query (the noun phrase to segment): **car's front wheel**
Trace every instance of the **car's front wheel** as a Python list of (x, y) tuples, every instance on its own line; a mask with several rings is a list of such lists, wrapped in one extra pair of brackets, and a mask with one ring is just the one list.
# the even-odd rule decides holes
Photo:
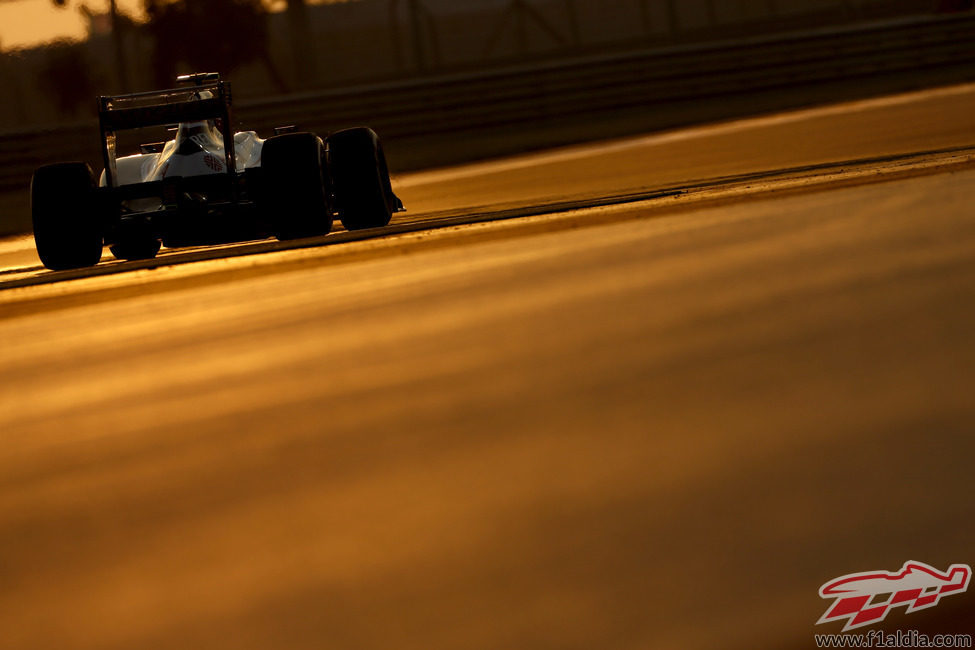
[(336, 132), (328, 137), (328, 166), (334, 187), (336, 207), (344, 227), (348, 230), (357, 230), (387, 226), (390, 221), (392, 214), (397, 208), (397, 201), (391, 187), (386, 160), (380, 140), (372, 129), (359, 127)]
[(95, 183), (91, 168), (84, 162), (70, 162), (43, 166), (34, 173), (31, 186), (31, 210), (35, 243), (39, 258), (45, 267), (54, 270), (76, 269), (95, 265), (100, 261), (103, 247), (103, 228), (98, 214), (95, 193)]

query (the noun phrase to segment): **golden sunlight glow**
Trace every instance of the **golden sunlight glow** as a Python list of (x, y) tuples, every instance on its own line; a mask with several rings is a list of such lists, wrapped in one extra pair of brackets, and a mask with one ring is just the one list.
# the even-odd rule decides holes
[[(0, 3), (0, 48), (5, 51), (33, 46), (60, 39), (82, 40), (87, 37), (87, 19), (80, 10), (86, 4), (93, 13), (104, 13), (108, 11), (108, 0), (90, 0), (83, 2), (69, 0), (63, 8), (57, 8), (51, 0), (14, 0)], [(118, 0), (119, 9), (134, 16), (142, 15), (142, 0)]]
[[(68, 0), (63, 8), (57, 8), (52, 0), (0, 0), (0, 52), (31, 47), (59, 39), (82, 40), (88, 37), (88, 20), (82, 12), (82, 7), (87, 6), (92, 13), (99, 14), (108, 13), (109, 0)], [(137, 19), (143, 16), (144, 0), (116, 0), (120, 10)], [(272, 11), (282, 11), (286, 5), (285, 0), (269, 0), (268, 4)]]

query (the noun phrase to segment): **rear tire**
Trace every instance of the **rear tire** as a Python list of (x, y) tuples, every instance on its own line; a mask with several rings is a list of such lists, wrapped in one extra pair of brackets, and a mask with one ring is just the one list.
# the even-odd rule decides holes
[(325, 182), (325, 151), (323, 141), (312, 133), (293, 133), (272, 137), (265, 141), (262, 152), (263, 188), (260, 197), (261, 206), (275, 237), (280, 240), (285, 240), (325, 235), (332, 229), (332, 217)]
[(391, 187), (385, 157), (380, 140), (375, 132), (368, 128), (359, 127), (336, 132), (328, 137), (328, 166), (334, 188), (336, 207), (344, 227), (349, 231), (387, 226), (397, 206), (397, 201)]
[(76, 269), (95, 265), (100, 261), (103, 247), (103, 234), (95, 197), (95, 180), (91, 169), (86, 163), (71, 162), (44, 166), (34, 173), (31, 185), (31, 200), (32, 222), (36, 247), (38, 255), (45, 267), (54, 270)]

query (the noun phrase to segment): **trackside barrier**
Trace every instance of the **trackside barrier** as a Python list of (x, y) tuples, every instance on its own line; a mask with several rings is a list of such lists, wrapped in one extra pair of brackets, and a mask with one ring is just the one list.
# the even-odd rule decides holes
[[(561, 120), (569, 121), (619, 110), (647, 110), (671, 102), (740, 94), (779, 87), (808, 85), (822, 82), (950, 68), (966, 70), (961, 76), (975, 79), (975, 14), (926, 17), (724, 43), (678, 47), (567, 60), (541, 65), (512, 67), (471, 74), (445, 75), (367, 86), (291, 95), (237, 104), (235, 114), (242, 127), (268, 134), (274, 126), (295, 124), (321, 134), (354, 125), (371, 124), (388, 143), (445, 135), (460, 143), (466, 135), (497, 127), (519, 128)], [(97, 125), (88, 122), (44, 130), (0, 135), (0, 193), (26, 192), (34, 169), (44, 163), (65, 160), (99, 161)]]

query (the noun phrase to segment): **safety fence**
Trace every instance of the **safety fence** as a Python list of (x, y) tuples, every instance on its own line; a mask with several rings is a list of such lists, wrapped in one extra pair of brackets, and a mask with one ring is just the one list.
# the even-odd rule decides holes
[[(466, 140), (485, 131), (529, 129), (554, 123), (606, 119), (621, 111), (654, 111), (673, 102), (734, 96), (775, 88), (794, 88), (845, 79), (865, 79), (909, 73), (922, 74), (953, 69), (957, 79), (975, 79), (975, 15), (969, 14), (928, 17), (696, 46), (676, 47), (558, 61), (543, 65), (510, 67), (472, 74), (432, 76), (406, 81), (276, 97), (272, 99), (242, 103), (234, 108), (240, 126), (266, 133), (274, 126), (291, 125), (321, 134), (361, 123), (373, 126), (394, 149), (400, 141), (417, 148), (434, 139), (448, 140), (455, 149), (464, 149)], [(87, 160), (98, 166), (98, 129), (90, 122), (46, 130), (0, 135), (0, 193), (27, 192), (32, 171), (43, 163), (64, 160)], [(466, 155), (478, 158), (476, 149)]]

